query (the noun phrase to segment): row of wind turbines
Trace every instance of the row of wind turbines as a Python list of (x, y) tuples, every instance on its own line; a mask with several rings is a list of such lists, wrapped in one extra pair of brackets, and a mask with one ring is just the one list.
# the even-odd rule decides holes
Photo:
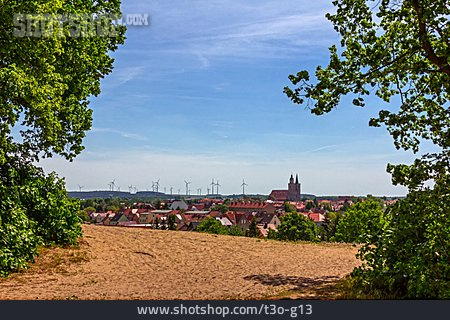
[[(207, 187), (207, 195), (211, 194), (212, 195), (219, 195), (219, 189), (222, 185), (219, 182), (219, 180), (215, 181), (212, 179), (211, 183)], [(115, 184), (116, 179), (114, 179), (107, 184), (109, 191), (121, 191), (119, 186)], [(160, 186), (160, 179), (154, 182), (152, 180), (152, 192), (159, 192)], [(192, 182), (184, 180), (185, 186), (186, 187), (185, 194), (187, 196), (191, 195), (191, 190), (189, 186)], [(139, 191), (136, 186), (130, 185), (128, 188), (130, 193), (136, 193)], [(244, 178), (241, 185), (242, 189), (242, 194), (245, 195), (245, 187), (248, 186)], [(197, 195), (202, 195), (202, 188), (197, 188)], [(173, 195), (174, 187), (169, 187), (170, 195)], [(80, 193), (85, 186), (78, 185)], [(181, 189), (178, 189), (178, 195), (181, 195)], [(164, 194), (166, 194), (166, 187), (164, 187)], [(211, 185), (211, 189), (209, 188)]]

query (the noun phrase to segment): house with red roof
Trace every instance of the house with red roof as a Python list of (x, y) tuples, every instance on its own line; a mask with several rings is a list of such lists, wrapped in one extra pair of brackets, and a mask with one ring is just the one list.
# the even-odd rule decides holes
[(315, 222), (316, 226), (322, 225), (324, 223), (325, 219), (325, 215), (321, 213), (317, 212), (311, 212), (313, 211), (303, 213), (301, 213), (310, 219)]
[(264, 212), (274, 214), (276, 210), (274, 204), (265, 202), (247, 201), (237, 201), (235, 202), (231, 202), (229, 205), (229, 210), (235, 212)]

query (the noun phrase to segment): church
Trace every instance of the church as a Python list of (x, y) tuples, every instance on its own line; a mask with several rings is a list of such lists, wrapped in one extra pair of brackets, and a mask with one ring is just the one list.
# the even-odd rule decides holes
[(294, 178), (292, 174), (291, 176), (288, 185), (288, 190), (274, 190), (273, 189), (268, 198), (277, 201), (300, 201), (301, 199), (301, 186), (298, 180), (298, 175), (297, 173), (294, 183)]

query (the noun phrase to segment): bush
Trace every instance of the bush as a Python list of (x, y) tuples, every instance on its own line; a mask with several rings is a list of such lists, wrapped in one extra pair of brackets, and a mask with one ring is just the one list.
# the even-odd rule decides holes
[(83, 210), (79, 210), (77, 214), (78, 218), (82, 220), (81, 221), (85, 222), (89, 222), (91, 219), (87, 212)]
[(34, 258), (37, 254), (37, 247), (41, 240), (35, 235), (34, 231), (35, 223), (28, 218), (24, 209), (20, 207), (9, 197), (4, 197), (8, 192), (3, 185), (0, 189), (2, 197), (0, 204), (0, 276), (6, 276), (9, 272), (18, 270), (27, 266), (27, 263), (34, 260)]
[(387, 223), (381, 206), (379, 202), (374, 200), (367, 200), (367, 201), (355, 203), (346, 212), (343, 218), (339, 219), (336, 229), (335, 240), (342, 242), (354, 242), (361, 243), (371, 241), (371, 237), (377, 236), (386, 227)]
[(201, 232), (216, 234), (221, 234), (225, 235), (228, 234), (228, 229), (224, 226), (223, 226), (221, 222), (212, 217), (208, 217), (204, 220), (197, 226), (196, 231)]
[(338, 211), (336, 212), (332, 211), (328, 211), (325, 216), (325, 219), (324, 224), (318, 227), (318, 232), (321, 240), (326, 241), (335, 241), (335, 239), (336, 229), (340, 219), (343, 217), (343, 213)]
[(33, 261), (37, 253), (37, 245), (66, 245), (75, 244), (81, 233), (81, 221), (77, 214), (79, 210), (79, 202), (68, 198), (65, 188), (64, 181), (60, 179), (53, 173), (46, 177), (42, 170), (31, 165), (13, 160), (0, 167), (0, 274), (5, 277), (9, 272), (18, 270), (27, 266), (28, 262)]
[(78, 201), (68, 197), (63, 180), (58, 178), (55, 173), (51, 173), (48, 177), (43, 176), (37, 179), (33, 179), (32, 183), (26, 189), (30, 192), (22, 198), (27, 208), (28, 215), (32, 220), (36, 221), (36, 234), (42, 238), (45, 244), (60, 244), (64, 245), (76, 243), (77, 239), (81, 234), (81, 230), (80, 219), (77, 214), (80, 206)]
[(278, 240), (278, 232), (276, 230), (269, 228), (268, 230), (267, 239), (276, 240)]
[(231, 226), (228, 233), (230, 234), (228, 235), (237, 236), (244, 236), (244, 232), (243, 231), (239, 226), (235, 225), (234, 225), (232, 226)]
[(176, 230), (176, 218), (174, 214), (170, 214), (168, 217), (168, 230)]
[(389, 224), (381, 235), (373, 238), (359, 250), (358, 257), (363, 261), (363, 265), (355, 269), (352, 274), (354, 289), (360, 292), (383, 298), (389, 297), (414, 299), (433, 298), (450, 299), (450, 289), (449, 247), (450, 239), (450, 192), (448, 184), (442, 186), (436, 185), (434, 190), (414, 191), (410, 192), (407, 197), (388, 210), (387, 214)]
[(278, 229), (277, 237), (279, 240), (296, 241), (303, 240), (308, 241), (312, 241), (316, 240), (317, 230), (314, 222), (302, 214), (294, 213), (289, 213), (281, 217), (281, 223)]
[(248, 237), (259, 237), (259, 230), (257, 226), (256, 218), (254, 217), (253, 217), (248, 229), (246, 231), (245, 235)]

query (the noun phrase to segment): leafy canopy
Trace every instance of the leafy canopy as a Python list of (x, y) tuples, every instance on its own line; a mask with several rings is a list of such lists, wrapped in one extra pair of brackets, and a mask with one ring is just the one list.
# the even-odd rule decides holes
[[(13, 16), (20, 13), (55, 14), (120, 14), (120, 1), (92, 0), (71, 1), (51, 0), (33, 1), (11, 0), (7, 1), (3, 0), (0, 4), (0, 26), (1, 30), (0, 45), (0, 122), (0, 165), (8, 161), (8, 155), (15, 154), (37, 161), (40, 155), (51, 157), (53, 153), (71, 160), (82, 151), (82, 140), (92, 124), (92, 111), (89, 107), (89, 98), (100, 94), (100, 80), (112, 71), (114, 59), (108, 53), (115, 51), (124, 41), (125, 26), (110, 26), (116, 30), (116, 36), (112, 37), (91, 36), (71, 37), (68, 24), (64, 25), (62, 33), (55, 32), (45, 37), (18, 37), (14, 36)], [(19, 132), (20, 137), (14, 136), (12, 128)]]
[(429, 140), (440, 150), (435, 153), (426, 154), (412, 165), (387, 166), (392, 175), (394, 184), (402, 184), (414, 190), (422, 187), (425, 181), (432, 179), (436, 182), (447, 178), (449, 170), (450, 146), (450, 121), (449, 100), (450, 78), (450, 26), (449, 22), (450, 8), (447, 0), (341, 0), (333, 2), (337, 9), (336, 13), (326, 15), (341, 36), (340, 49), (335, 45), (330, 47), (330, 63), (325, 67), (318, 66), (315, 73), (316, 81), (311, 81), (309, 72), (304, 70), (288, 77), (295, 88), (286, 87), (284, 91), (293, 102), (299, 104), (308, 104), (313, 114), (319, 115), (329, 112), (339, 104), (342, 97), (350, 94), (354, 96), (353, 105), (360, 107), (366, 106), (366, 97), (373, 93), (386, 103), (390, 103), (397, 106), (396, 111), (383, 110), (379, 111), (378, 117), (370, 120), (369, 124), (376, 127), (384, 124), (393, 138), (395, 147), (418, 152), (421, 140)]
[(343, 217), (339, 221), (336, 228), (335, 241), (350, 242), (364, 243), (370, 241), (372, 237), (379, 236), (386, 226), (387, 222), (379, 202), (375, 200), (366, 200), (368, 201), (359, 202), (353, 205), (348, 209)]
[[(356, 268), (352, 275), (355, 287), (373, 296), (383, 297), (432, 298), (448, 298), (450, 294), (449, 284), (448, 249), (450, 224), (448, 207), (450, 192), (450, 112), (449, 108), (450, 76), (450, 7), (447, 0), (341, 0), (332, 2), (337, 9), (335, 14), (326, 14), (341, 38), (339, 50), (336, 45), (330, 46), (330, 61), (327, 67), (317, 67), (314, 81), (310, 81), (310, 74), (306, 69), (288, 77), (295, 88), (286, 87), (284, 91), (294, 103), (307, 104), (313, 114), (321, 115), (335, 109), (344, 95), (354, 95), (353, 104), (358, 107), (365, 107), (367, 95), (374, 94), (382, 100), (382, 104), (389, 104), (389, 110), (380, 110), (377, 117), (370, 120), (369, 125), (377, 127), (384, 124), (393, 138), (396, 148), (418, 152), (421, 142), (430, 141), (437, 151), (420, 156), (410, 165), (388, 165), (388, 170), (392, 175), (393, 183), (407, 186), (410, 192), (407, 197), (386, 212), (387, 226), (383, 232), (370, 232), (367, 242), (359, 251), (359, 257), (363, 263), (361, 267)], [(424, 186), (427, 180), (433, 181), (433, 188)]]
[(204, 220), (197, 226), (196, 231), (201, 232), (211, 233), (214, 234), (224, 234), (222, 235), (228, 234), (228, 230), (225, 226), (224, 227), (220, 221), (212, 217), (208, 217)]
[(42, 170), (31, 165), (26, 166), (17, 162), (11, 162), (6, 165), (0, 167), (1, 178), (0, 185), (0, 275), (6, 275), (11, 271), (15, 271), (27, 266), (28, 261), (32, 261), (37, 254), (37, 245), (73, 245), (81, 235), (80, 219), (78, 215), (79, 205), (78, 201), (68, 198), (63, 179), (58, 179), (55, 173), (45, 176)]
[(61, 34), (57, 29), (43, 37), (16, 37), (13, 15), (26, 13), (43, 14), (120, 14), (120, 0), (42, 0), (38, 1), (0, 0), (0, 212), (0, 276), (24, 267), (37, 256), (37, 245), (70, 245), (75, 243), (81, 234), (80, 219), (77, 215), (81, 205), (68, 197), (64, 182), (53, 173), (47, 176), (32, 163), (42, 158), (59, 155), (71, 160), (83, 150), (82, 140), (92, 124), (92, 111), (89, 107), (89, 97), (100, 94), (100, 79), (112, 71), (114, 60), (108, 55), (124, 42), (125, 27), (113, 25), (111, 20), (103, 21), (116, 31), (114, 37), (91, 36), (71, 37), (68, 23), (64, 23)]
[(356, 289), (380, 298), (386, 298), (390, 297), (416, 299), (433, 298), (450, 299), (450, 259), (449, 255), (450, 223), (450, 187), (438, 185), (432, 190), (425, 190), (413, 191), (403, 200), (397, 203), (386, 211), (390, 221), (383, 234), (378, 237), (374, 237), (360, 249), (358, 256), (364, 263), (354, 270), (352, 274)]
[(316, 240), (317, 230), (314, 222), (302, 214), (294, 213), (288, 213), (281, 217), (281, 223), (278, 228), (277, 239), (281, 240), (292, 241), (297, 241), (301, 240), (308, 241), (312, 241)]

